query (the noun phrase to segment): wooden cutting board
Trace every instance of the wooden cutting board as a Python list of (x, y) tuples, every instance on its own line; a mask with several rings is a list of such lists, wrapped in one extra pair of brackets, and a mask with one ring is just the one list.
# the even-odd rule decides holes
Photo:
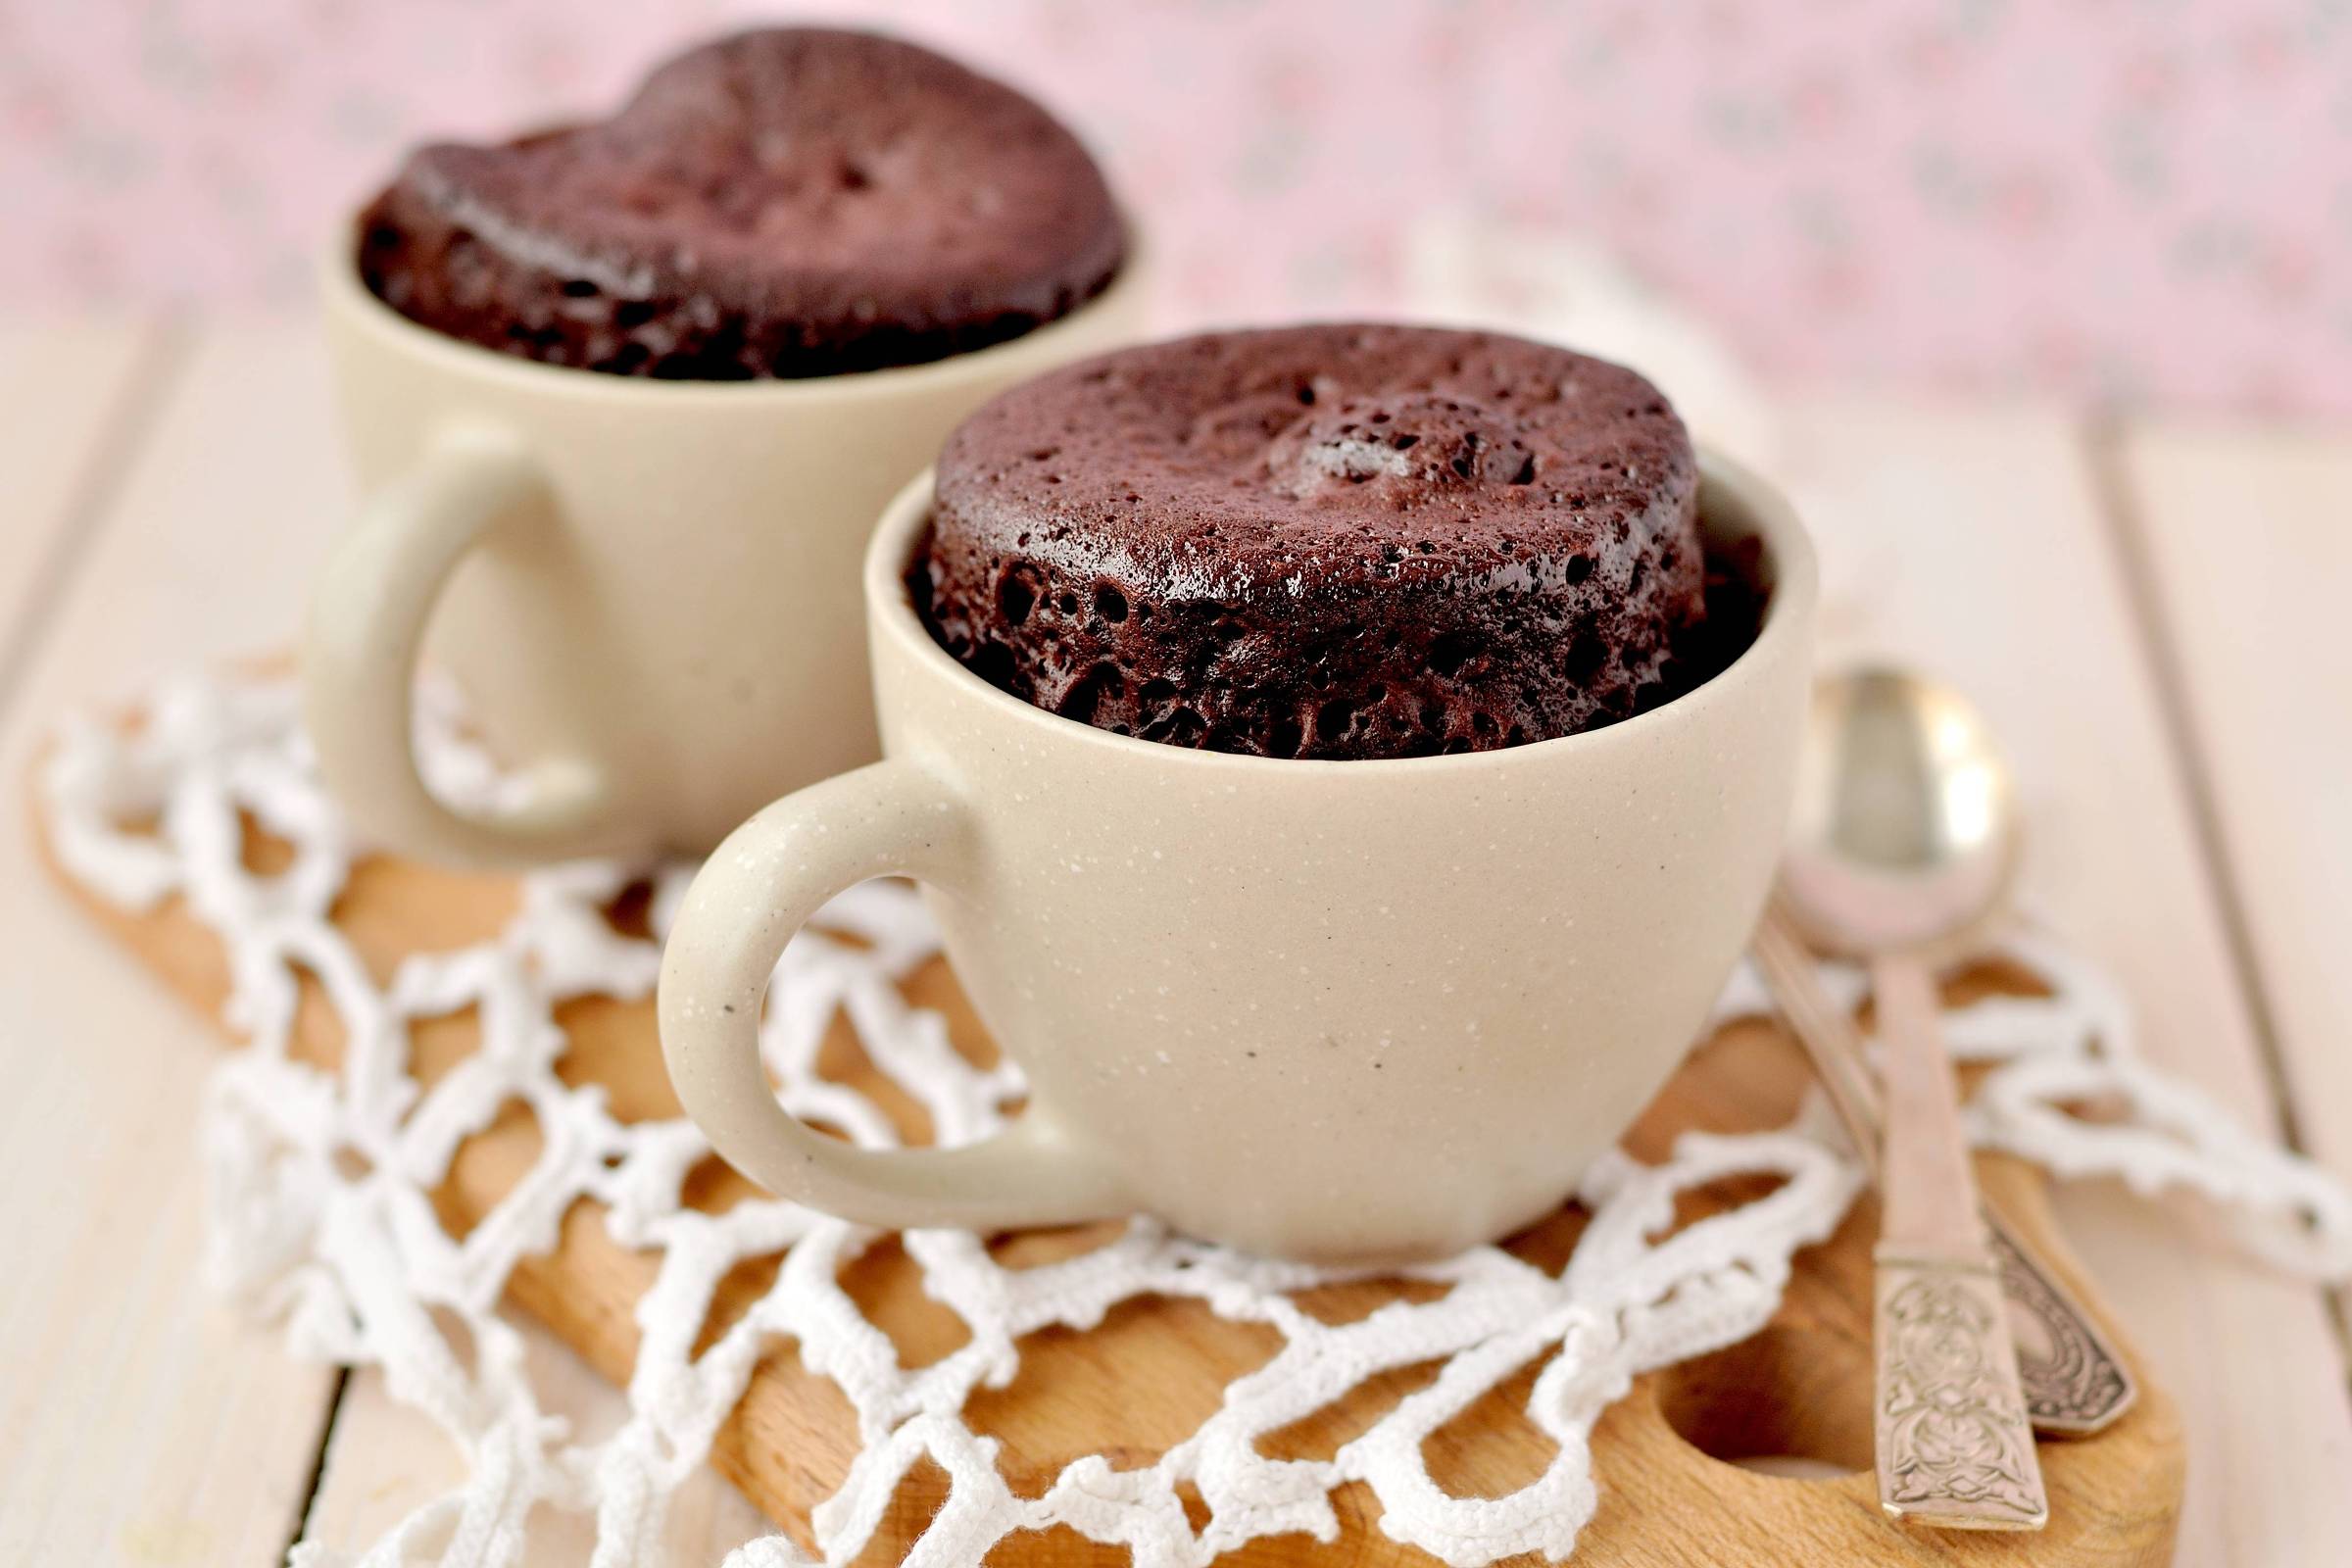
[[(2176, 1412), (2127, 1347), (2142, 1388), (2134, 1409), (2098, 1437), (2041, 1446), (2052, 1519), (2039, 1536), (1969, 1536), (1906, 1531), (1879, 1513), (1871, 1465), (1870, 1247), (1878, 1211), (1866, 1196), (1830, 1242), (1801, 1253), (1784, 1306), (1760, 1336), (1715, 1354), (1644, 1377), (1598, 1424), (1593, 1441), (1601, 1499), (1573, 1559), (1592, 1568), (1660, 1565), (2034, 1564), (2056, 1568), (2169, 1563), (2181, 1492), (2184, 1450)], [(1197, 1302), (1154, 1299), (1126, 1303), (1092, 1332), (1043, 1334), (1023, 1343), (1021, 1374), (1006, 1391), (978, 1391), (966, 1410), (975, 1429), (998, 1438), (1006, 1482), (1024, 1495), (1042, 1492), (1071, 1459), (1099, 1451), (1120, 1468), (1150, 1461), (1215, 1409), (1224, 1384), (1269, 1352), (1268, 1330), (1220, 1320)], [(785, 1344), (769, 1351), (716, 1441), (711, 1462), (804, 1546), (811, 1508), (840, 1486), (858, 1449), (847, 1402)], [(638, 1344), (632, 1307), (654, 1279), (654, 1261), (612, 1241), (593, 1200), (568, 1213), (556, 1250), (520, 1264), (509, 1294), (615, 1383), (626, 1382)], [(1787, 1122), (1808, 1079), (1795, 1046), (1762, 1020), (1741, 1020), (1702, 1043), (1627, 1140), (1636, 1154), (1655, 1159), (1682, 1129), (1743, 1131)], [(357, 866), (336, 917), (380, 981), (409, 954), (464, 944), (496, 932), (514, 907), (514, 883), (376, 858)], [(659, 1057), (652, 1003), (584, 999), (559, 1009), (570, 1041), (564, 1077), (602, 1082), (624, 1120), (679, 1114)], [(1431, 1474), (1456, 1494), (1496, 1494), (1532, 1481), (1551, 1455), (1549, 1446), (1521, 1413), (1537, 1369), (1529, 1368), (1429, 1440)], [(92, 916), (207, 1018), (218, 1022), (229, 983), (219, 942), (177, 904), (130, 914), (88, 897), (50, 861), (52, 873)], [(930, 1361), (963, 1340), (958, 1319), (923, 1295), (919, 1269), (888, 1240), (856, 1264), (844, 1283), (911, 1365)], [(538, 1138), (526, 1112), (514, 1107), (462, 1148), (436, 1201), (444, 1224), (461, 1233), (481, 1219), (532, 1164)], [(1329, 1546), (1300, 1536), (1261, 1539), (1219, 1564), (1427, 1565), (1436, 1559), (1381, 1536), (1369, 1489), (1353, 1484), (1334, 1494), (1343, 1536)], [(2019, 1230), (2122, 1338), (2053, 1229), (2038, 1173), (2012, 1159), (1984, 1157), (1979, 1174)], [(1281, 1457), (1324, 1457), (1426, 1379), (1401, 1373), (1373, 1381), (1261, 1445)], [(923, 1465), (909, 1474), (862, 1563), (897, 1563), (942, 1500), (945, 1475)], [(943, 960), (933, 959), (906, 984), (909, 999), (945, 1013), (957, 1048), (984, 1062), (995, 1053)], [(1067, 1568), (1126, 1562), (1126, 1553), (1063, 1530), (1008, 1539), (988, 1560)], [(821, 1065), (911, 1123), (911, 1105), (867, 1065), (846, 1022), (836, 1019)], [(416, 1071), (430, 1079), (475, 1047), (473, 1020), (461, 1013), (416, 1027)], [(321, 1066), (340, 1056), (340, 1022), (307, 978), (295, 1051)], [(1412, 1287), (1372, 1281), (1311, 1292), (1307, 1307), (1338, 1322), (1362, 1315)], [(1519, 1256), (1556, 1266), (1570, 1251), (1584, 1217), (1573, 1205), (1507, 1244)], [(1101, 1243), (1115, 1226), (1018, 1235), (1000, 1244), (1007, 1261), (1042, 1261)], [(773, 1259), (724, 1280), (707, 1338), (723, 1331), (773, 1280)], [(713, 1157), (688, 1183), (695, 1206), (719, 1211), (753, 1190)], [(1685, 1219), (1755, 1195), (1728, 1190), (1689, 1200)], [(2024, 977), (1986, 971), (1961, 982), (1972, 991), (2024, 985)], [(254, 834), (248, 858), (267, 871), (285, 850)]]

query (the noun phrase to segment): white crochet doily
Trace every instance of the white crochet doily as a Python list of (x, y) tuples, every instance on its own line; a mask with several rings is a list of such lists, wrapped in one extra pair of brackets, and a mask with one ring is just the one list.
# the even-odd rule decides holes
[[(225, 945), (233, 986), (227, 1020), (252, 1042), (219, 1067), (205, 1109), (213, 1279), (313, 1355), (380, 1367), (394, 1396), (427, 1409), (465, 1450), (470, 1477), (352, 1559), (318, 1545), (297, 1548), (298, 1563), (505, 1568), (519, 1561), (534, 1507), (593, 1513), (596, 1568), (655, 1568), (667, 1497), (698, 1467), (770, 1335), (787, 1337), (857, 1411), (863, 1451), (812, 1523), (827, 1561), (855, 1557), (906, 1471), (927, 1456), (951, 1478), (948, 1500), (906, 1561), (968, 1568), (1004, 1535), (1059, 1525), (1128, 1547), (1140, 1568), (1190, 1568), (1262, 1535), (1335, 1536), (1334, 1488), (1368, 1483), (1384, 1532), (1458, 1566), (1529, 1551), (1565, 1558), (1596, 1503), (1587, 1435), (1637, 1373), (1741, 1340), (1775, 1311), (1794, 1250), (1830, 1233), (1856, 1190), (1856, 1173), (1816, 1115), (1776, 1133), (1683, 1137), (1663, 1165), (1604, 1157), (1577, 1195), (1593, 1214), (1565, 1269), (1553, 1275), (1490, 1247), (1414, 1272), (1451, 1290), (1338, 1326), (1317, 1321), (1289, 1294), (1332, 1276), (1191, 1243), (1140, 1219), (1104, 1248), (1041, 1268), (1001, 1268), (975, 1235), (934, 1231), (904, 1238), (929, 1294), (963, 1319), (970, 1342), (935, 1364), (908, 1370), (838, 1280), (875, 1234), (781, 1200), (749, 1201), (713, 1217), (681, 1204), (681, 1182), (709, 1150), (690, 1123), (620, 1123), (596, 1090), (562, 1083), (556, 1004), (587, 993), (642, 997), (656, 981), (658, 948), (613, 930), (602, 907), (636, 876), (655, 876), (658, 932), (691, 869), (579, 862), (527, 875), (514, 921), (492, 942), (414, 956), (379, 988), (328, 915), (359, 848), (318, 783), (287, 684), (186, 680), (155, 694), (135, 734), (89, 722), (65, 732), (40, 780), (57, 854), (73, 876), (127, 908), (177, 897)], [(2310, 1166), (2231, 1127), (2202, 1096), (2134, 1059), (2127, 1009), (2094, 971), (2044, 939), (2027, 938), (2007, 955), (2049, 982), (2048, 998), (1986, 1000), (1948, 1016), (1956, 1050), (1996, 1063), (1969, 1111), (1973, 1136), (2068, 1175), (2116, 1174), (2143, 1192), (2185, 1187), (2225, 1203), (2281, 1265), (2326, 1275), (2352, 1267), (2352, 1201)], [(1222, 1317), (1271, 1325), (1283, 1343), (1189, 1438), (1141, 1469), (1083, 1457), (1035, 1498), (1013, 1494), (961, 1411), (969, 1394), (1012, 1378), (1024, 1337), (1052, 1325), (1086, 1330), (1116, 1303), (1144, 1296), (1193, 1298)], [(917, 900), (877, 883), (837, 899), (826, 917), (865, 946), (806, 932), (785, 956), (762, 1041), (788, 1105), (876, 1145), (895, 1137), (879, 1106), (815, 1072), (826, 1020), (845, 1009), (877, 1068), (922, 1104), (945, 1142), (987, 1134), (1022, 1092), (1013, 1068), (975, 1069), (894, 986), (935, 944)], [(603, 1200), (615, 1241), (661, 1254), (622, 1427), (591, 1444), (542, 1413), (499, 1300), (517, 1258), (555, 1246), (561, 1215), (582, 1196)], [(1558, 1446), (1540, 1479), (1500, 1498), (1449, 1496), (1424, 1467), (1422, 1440), (1520, 1368), (1543, 1361), (1526, 1413)], [(460, 1242), (443, 1233), (428, 1200), (459, 1146), (513, 1099), (535, 1113), (545, 1149), (527, 1179)], [(1435, 1360), (1444, 1370), (1326, 1461), (1273, 1460), (1254, 1443), (1386, 1370)], [(438, 789), (480, 801), (509, 786), (465, 743), (447, 699), (425, 704), (420, 741)], [(323, 1073), (288, 1055), (299, 970), (318, 977), (349, 1034), (342, 1067)], [(483, 1047), (426, 1090), (410, 1074), (411, 1024), (475, 1005)], [(772, 1289), (712, 1346), (691, 1353), (717, 1284), (739, 1260), (790, 1250)], [(1673, 1231), (1675, 1195), (1745, 1172), (1786, 1178), (1766, 1198)], [(242, 864), (240, 810), (294, 846), (289, 865), (261, 877)], [(740, 1547), (728, 1568), (780, 1568), (808, 1559), (780, 1535)], [(2084, 1125), (2062, 1107), (2093, 1098), (2131, 1107), (2120, 1124)], [(1719, 1004), (1724, 1017), (1761, 1009), (1761, 991), (1742, 973)], [(1204, 1526), (1191, 1526), (1178, 1488), (1189, 1482), (1208, 1507)], [(446, 1340), (435, 1310), (471, 1334), (470, 1360)], [(1842, 1001), (1859, 995), (1853, 974), (1829, 970)]]

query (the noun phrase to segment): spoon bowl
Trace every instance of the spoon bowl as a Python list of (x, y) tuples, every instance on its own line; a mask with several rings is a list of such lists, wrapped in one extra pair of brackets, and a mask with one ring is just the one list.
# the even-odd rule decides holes
[(1817, 947), (1861, 959), (1891, 951), (1938, 953), (1975, 939), (2000, 907), (2014, 871), (2018, 835), (2012, 776), (2004, 759), (1974, 705), (1946, 686), (1903, 670), (1863, 668), (1820, 681), (1809, 710), (1780, 891), (1789, 912)]

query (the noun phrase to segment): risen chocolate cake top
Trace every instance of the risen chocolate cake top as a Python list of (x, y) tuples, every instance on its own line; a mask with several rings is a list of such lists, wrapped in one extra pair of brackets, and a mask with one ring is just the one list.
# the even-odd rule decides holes
[(1064, 314), (1105, 286), (1124, 257), (1120, 220), (1099, 170), (1070, 132), (1026, 96), (922, 48), (884, 36), (817, 27), (746, 31), (693, 50), (661, 67), (613, 119), (491, 146), (441, 144), (419, 149), (363, 218), (360, 269), (369, 287), (404, 315), (452, 335), (555, 364), (693, 379), (809, 375), (927, 361), (1005, 339)]
[(1346, 323), (1206, 335), (1119, 352), (1050, 374), (1000, 397), (954, 433), (941, 458), (934, 535), (914, 586), (944, 646), (985, 675), (1043, 708), (1146, 738), (1290, 757), (1378, 757), (1477, 749), (1565, 734), (1627, 715), (1669, 693), (1676, 639), (1703, 616), (1702, 562), (1695, 531), (1696, 466), (1685, 427), (1654, 387), (1632, 371), (1560, 349), (1496, 334)]

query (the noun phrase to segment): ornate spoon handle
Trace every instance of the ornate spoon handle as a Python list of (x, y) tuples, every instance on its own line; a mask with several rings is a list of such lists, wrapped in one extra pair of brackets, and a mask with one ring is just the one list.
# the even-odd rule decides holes
[(1939, 1036), (1939, 1007), (1930, 972), (1916, 959), (1893, 954), (1873, 960), (1873, 997), (1886, 1046), (1881, 1237), (1877, 1250), (1875, 1430), (1878, 1485), (1882, 1506), (1897, 1518), (1945, 1529), (2037, 1531), (2047, 1523), (2048, 1503), (2027, 1414), (1998, 1277), (1987, 1246), (1949, 1065)]
[[(2106, 1429), (2136, 1397), (2136, 1384), (2121, 1356), (2074, 1297), (1988, 1202), (1983, 1215), (2008, 1307), (2027, 1410), (2036, 1431), (2046, 1436), (2087, 1436)], [(1876, 1178), (1882, 1130), (1879, 1098), (1850, 1018), (1822, 991), (1810, 952), (1778, 906), (1767, 910), (1750, 949), (1774, 1001), (1813, 1061), (1853, 1143)]]
[(2034, 1531), (2047, 1524), (2048, 1504), (2020, 1391), (1998, 1278), (1990, 1266), (1972, 1258), (1923, 1255), (1882, 1243), (1876, 1255), (1876, 1464), (1882, 1506), (1894, 1518), (1942, 1529)]
[(1987, 1202), (1984, 1211), (1988, 1242), (2007, 1305), (2013, 1341), (2021, 1324), (2031, 1325), (2036, 1336), (2017, 1345), (2017, 1363), (2028, 1414), (2037, 1434), (2059, 1437), (2090, 1436), (2113, 1424), (2136, 1399), (2136, 1382), (2117, 1351), (2075, 1299)]

